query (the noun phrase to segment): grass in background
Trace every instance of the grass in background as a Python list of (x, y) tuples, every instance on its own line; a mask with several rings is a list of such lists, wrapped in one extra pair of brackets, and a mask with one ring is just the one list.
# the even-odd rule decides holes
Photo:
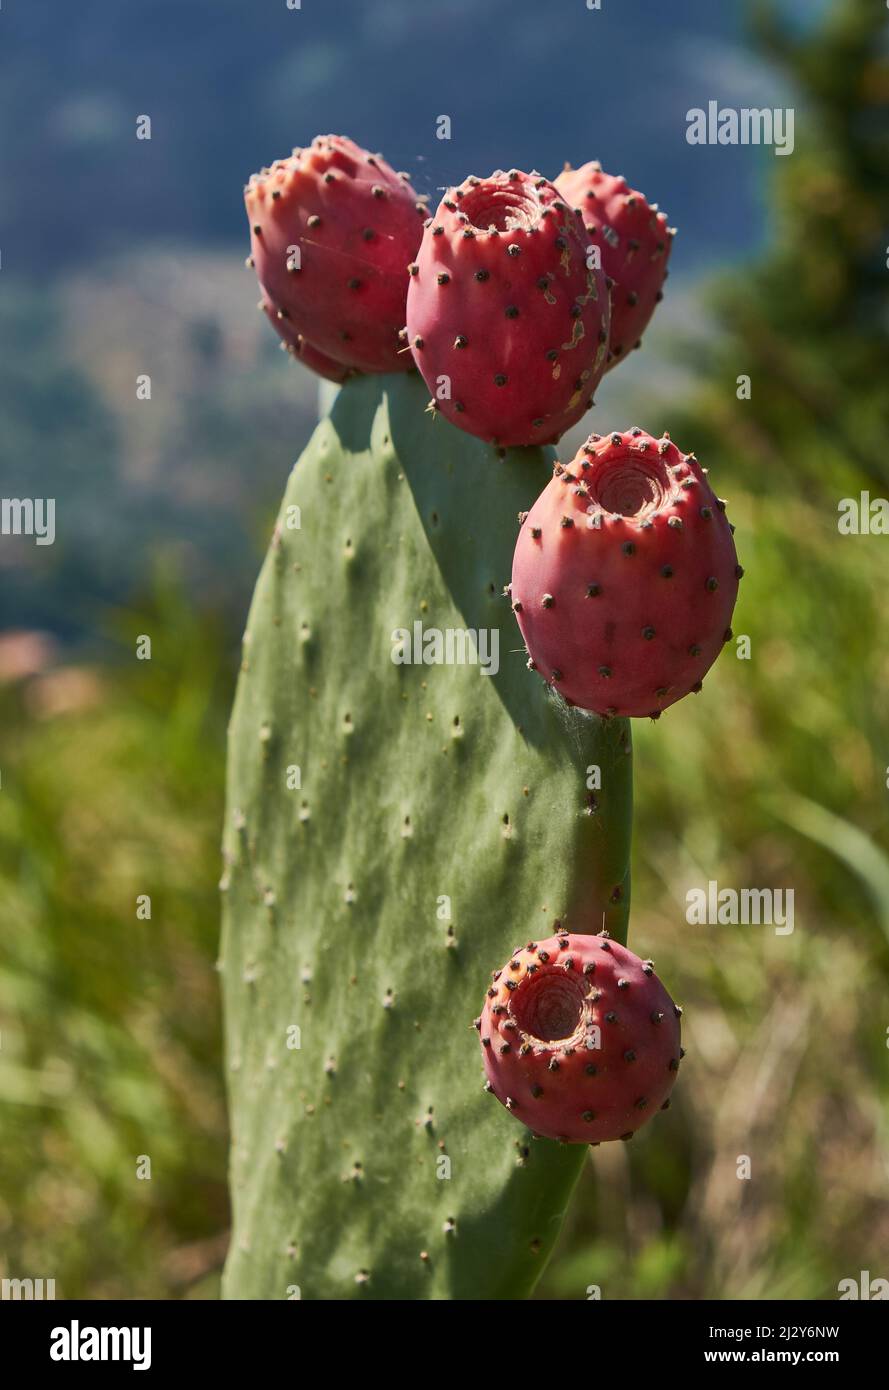
[[(0, 1099), (4, 1133), (0, 1153), (0, 1276), (55, 1278), (57, 1297), (159, 1297), (214, 1293), (227, 1233), (226, 1138), (218, 993), (214, 966), (218, 928), (217, 879), (225, 722), (232, 684), (232, 664), (217, 623), (189, 612), (170, 582), (161, 581), (149, 611), (114, 616), (122, 663), (111, 668), (51, 668), (6, 690), (0, 709), (4, 738), (0, 808), (0, 873), (4, 947), (0, 977)], [(152, 660), (135, 660), (136, 637), (152, 636)], [(137, 920), (137, 896), (151, 897), (151, 920)], [(140, 1154), (151, 1158), (151, 1180), (136, 1178)]]

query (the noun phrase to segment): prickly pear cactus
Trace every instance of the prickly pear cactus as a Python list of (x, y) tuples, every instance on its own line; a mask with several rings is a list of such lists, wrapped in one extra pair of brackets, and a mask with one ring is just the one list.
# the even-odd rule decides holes
[[(224, 851), (223, 973), (231, 1115), (234, 1228), (223, 1288), (227, 1298), (493, 1299), (526, 1297), (549, 1256), (586, 1149), (532, 1138), (484, 1090), (478, 1038), (473, 1026), (492, 972), (514, 946), (551, 933), (556, 918), (576, 932), (609, 931), (625, 940), (631, 811), (629, 724), (571, 711), (525, 669), (525, 654), (503, 587), (509, 576), (519, 511), (529, 507), (547, 479), (552, 450), (497, 451), (425, 412), (427, 394), (418, 378), (393, 375), (349, 380), (293, 471), (252, 605), (232, 722)], [(414, 664), (416, 623), (430, 648), (437, 632), (481, 630), (499, 645), (499, 670), (465, 662)]]

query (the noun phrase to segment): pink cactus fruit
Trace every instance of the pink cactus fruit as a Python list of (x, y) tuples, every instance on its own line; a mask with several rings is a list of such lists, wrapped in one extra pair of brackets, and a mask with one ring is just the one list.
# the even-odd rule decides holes
[(519, 1120), (538, 1135), (567, 1142), (591, 1143), (630, 1138), (659, 1109), (667, 1108), (681, 1059), (679, 1010), (654, 972), (653, 965), (602, 933), (591, 936), (560, 932), (554, 937), (516, 949), (503, 968), (495, 972), (477, 1023), (489, 1091)]
[(603, 271), (590, 263), (589, 246), (582, 222), (551, 183), (538, 175), (498, 171), (485, 180), (472, 177), (446, 194), (427, 227), (410, 278), (407, 306), (407, 332), (414, 359), (432, 395), (432, 407), (471, 434), (505, 447), (554, 442), (589, 409), (605, 364), (609, 325), (608, 295)]
[(723, 501), (715, 496), (695, 456), (682, 454), (665, 433), (659, 440), (635, 428), (605, 437), (592, 435), (568, 467), (556, 464), (553, 477), (523, 519), (515, 551), (510, 591), (513, 607), (529, 653), (529, 664), (571, 704), (607, 716), (658, 717), (661, 711), (690, 692), (699, 692), (704, 676), (731, 635), (730, 622), (742, 573)]
[(599, 162), (590, 162), (576, 170), (567, 165), (554, 184), (582, 217), (589, 239), (600, 248), (602, 265), (611, 284), (611, 331), (606, 371), (610, 369), (638, 345), (662, 295), (675, 228), (668, 227), (666, 215), (647, 201), (643, 194), (631, 188), (623, 177), (604, 173)]
[(354, 373), (354, 369), (327, 357), (317, 349), (308, 344), (303, 335), (293, 331), (289, 321), (271, 303), (264, 293), (259, 305), (282, 339), (280, 346), (293, 358), (300, 361), (317, 374), (339, 385)]
[(406, 174), (397, 174), (380, 155), (371, 155), (344, 136), (318, 136), (310, 146), (252, 176), (244, 192), (251, 233), (251, 255), (267, 304), (267, 313), (284, 340), (307, 365), (336, 381), (336, 364), (347, 371), (383, 372), (413, 369), (413, 362), (403, 340), (406, 294), (406, 267), (417, 251), (428, 210), (412, 188)]

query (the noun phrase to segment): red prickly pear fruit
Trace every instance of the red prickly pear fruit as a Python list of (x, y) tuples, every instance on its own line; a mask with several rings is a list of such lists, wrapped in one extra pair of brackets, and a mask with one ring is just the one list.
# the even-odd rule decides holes
[(668, 227), (666, 215), (648, 202), (643, 194), (631, 188), (623, 177), (604, 173), (599, 162), (589, 162), (576, 171), (567, 165), (554, 184), (582, 217), (589, 239), (600, 248), (602, 265), (611, 284), (611, 325), (607, 372), (638, 345), (661, 297), (675, 228)]
[(592, 435), (567, 468), (557, 463), (553, 476), (522, 523), (514, 555), (511, 589), (512, 604), (534, 668), (571, 704), (607, 716), (657, 717), (662, 710), (701, 686), (702, 679), (731, 635), (730, 623), (741, 575), (730, 525), (696, 458), (681, 453), (666, 434), (659, 440), (637, 428), (607, 436)]
[(488, 1088), (510, 1112), (537, 1135), (567, 1142), (597, 1143), (631, 1137), (666, 1101), (673, 1087), (682, 1055), (678, 1010), (648, 961), (643, 961), (604, 932), (595, 936), (564, 933), (515, 951), (489, 988), (478, 1026)]
[(260, 306), (282, 338), (281, 346), (295, 359), (299, 360), (317, 374), (339, 385), (354, 373), (353, 369), (331, 359), (307, 343), (302, 335), (293, 331), (288, 322), (272, 305), (268, 299), (264, 296)]
[(590, 263), (588, 240), (581, 221), (550, 182), (536, 174), (496, 171), (489, 179), (468, 178), (460, 187), (449, 190), (425, 230), (407, 293), (407, 333), (416, 364), (432, 394), (434, 406), (456, 425), (474, 435), (506, 447), (554, 442), (588, 410), (604, 369), (609, 329), (609, 299), (603, 271)]
[(401, 338), (405, 318), (407, 268), (419, 247), (426, 210), (405, 175), (397, 174), (380, 155), (371, 155), (344, 136), (317, 136), (312, 145), (252, 176), (244, 192), (251, 232), (251, 258), (269, 306), (269, 317), (286, 343), (293, 347), (297, 338), (305, 345), (299, 355), (310, 366), (329, 376), (325, 361), (339, 363), (346, 371), (381, 372), (413, 369), (412, 359)]

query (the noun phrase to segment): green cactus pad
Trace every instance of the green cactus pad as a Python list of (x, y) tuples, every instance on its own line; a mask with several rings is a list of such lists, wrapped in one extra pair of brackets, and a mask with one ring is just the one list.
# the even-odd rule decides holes
[[(349, 380), (293, 471), (250, 612), (232, 722), (224, 847), (222, 960), (233, 1149), (231, 1165), (234, 1225), (223, 1290), (227, 1298), (495, 1299), (528, 1296), (552, 1248), (587, 1149), (537, 1139), (484, 1091), (478, 1036), (473, 1026), (491, 977), (517, 945), (551, 934), (557, 918), (573, 931), (608, 930), (625, 940), (631, 815), (630, 727), (568, 709), (530, 672), (506, 595), (519, 511), (529, 508), (551, 473), (552, 450), (497, 451), (428, 413), (426, 391), (414, 375)], [(478, 664), (395, 664), (392, 633), (429, 629), (497, 631), (500, 673), (484, 675)], [(601, 769), (602, 789), (588, 789), (592, 766)]]

